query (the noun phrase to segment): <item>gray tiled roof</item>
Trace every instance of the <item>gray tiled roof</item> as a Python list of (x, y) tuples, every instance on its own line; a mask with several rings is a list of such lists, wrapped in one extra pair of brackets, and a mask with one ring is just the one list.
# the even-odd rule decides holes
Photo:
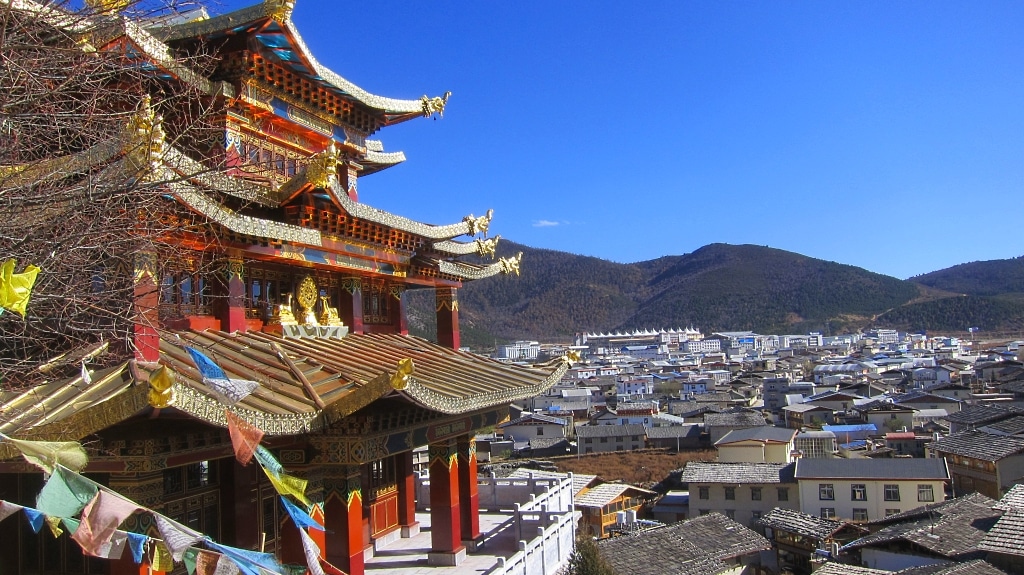
[(982, 550), (1017, 556), (1024, 557), (1024, 511), (1018, 510), (1011, 510), (1006, 512), (990, 530), (978, 546)]
[(638, 435), (642, 437), (646, 435), (646, 428), (641, 424), (626, 424), (624, 425), (580, 425), (576, 426), (576, 433), (578, 437), (583, 438), (612, 437), (621, 437)]
[(705, 426), (724, 426), (747, 427), (756, 427), (765, 425), (765, 419), (761, 414), (748, 412), (738, 412), (736, 413), (706, 413), (704, 418)]
[(694, 483), (764, 484), (793, 483), (793, 472), (794, 464), (748, 463), (690, 462), (685, 467), (680, 477), (680, 482)]
[(949, 479), (944, 459), (903, 458), (884, 458), (880, 459), (864, 458), (848, 459), (840, 458), (818, 459), (802, 459), (797, 459), (795, 475), (797, 479), (817, 478), (856, 479), (929, 479), (934, 480)]
[(791, 509), (776, 507), (761, 518), (759, 522), (763, 526), (775, 529), (779, 529), (818, 540), (825, 540), (844, 526), (844, 522), (826, 519)]
[(960, 455), (990, 461), (997, 461), (1015, 454), (1024, 452), (1024, 438), (1012, 436), (991, 434), (980, 431), (966, 431), (942, 438), (925, 446), (933, 450), (948, 454)]
[(650, 439), (685, 438), (698, 438), (702, 431), (700, 424), (686, 424), (684, 425), (662, 426), (647, 429), (647, 435)]
[(763, 536), (716, 512), (704, 516), (631, 535), (616, 537), (598, 542), (598, 550), (616, 572), (631, 575), (717, 575), (730, 567), (722, 561), (756, 553), (771, 548), (769, 543)]
[(991, 508), (993, 501), (985, 496), (977, 497), (967, 496), (932, 508), (932, 513), (920, 519), (892, 524), (873, 534), (854, 541), (844, 546), (844, 550), (860, 548), (875, 545), (889, 545), (899, 540), (924, 548), (934, 554), (951, 559), (966, 560), (983, 557), (979, 545), (1001, 514)]
[(904, 569), (894, 573), (894, 575), (1005, 575), (1005, 573), (980, 558), (975, 560), (958, 563), (935, 564)]
[(1010, 406), (983, 404), (978, 404), (966, 408), (958, 412), (949, 415), (946, 419), (952, 423), (964, 425), (980, 425), (1006, 418), (1015, 413), (1021, 413), (1020, 409)]
[(881, 570), (834, 562), (828, 562), (823, 565), (814, 572), (817, 575), (893, 575), (890, 571)]
[(898, 514), (889, 515), (881, 519), (869, 522), (868, 525), (884, 525), (940, 516), (944, 514), (956, 514), (958, 508), (966, 505), (995, 507), (998, 502), (986, 496), (975, 492), (958, 498), (926, 505), (911, 509)]
[(748, 428), (731, 430), (714, 445), (722, 445), (735, 442), (752, 440), (756, 441), (769, 442), (787, 443), (793, 440), (797, 430), (793, 429), (770, 426), (762, 426)]
[(1015, 509), (1024, 512), (1024, 484), (1015, 484), (1010, 490), (1005, 493), (998, 503), (993, 508), (1005, 511)]
[(602, 483), (591, 488), (576, 496), (574, 503), (576, 507), (603, 507), (625, 492), (629, 490), (635, 491), (638, 496), (645, 497), (652, 497), (656, 495), (656, 492), (621, 483)]
[(994, 430), (995, 432), (1014, 435), (1024, 432), (1024, 415), (1013, 415), (1011, 417), (983, 425), (978, 427), (987, 430)]

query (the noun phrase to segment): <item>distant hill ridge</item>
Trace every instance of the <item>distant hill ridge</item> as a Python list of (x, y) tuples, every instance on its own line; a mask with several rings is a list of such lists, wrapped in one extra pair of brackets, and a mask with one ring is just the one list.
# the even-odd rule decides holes
[[(873, 326), (914, 330), (962, 331), (973, 325), (986, 330), (1016, 330), (1024, 326), (1024, 258), (964, 264), (904, 281), (848, 265), (821, 260), (778, 249), (752, 245), (711, 244), (688, 254), (626, 264), (502, 241), (497, 255), (507, 257), (523, 251), (522, 275), (471, 282), (459, 291), (461, 333), (464, 343), (478, 346), (516, 339), (566, 340), (575, 333), (667, 327), (694, 326), (706, 333), (724, 330), (751, 330), (763, 333), (839, 332)], [(412, 291), (407, 294), (411, 330), (431, 338), (434, 328), (433, 293)]]

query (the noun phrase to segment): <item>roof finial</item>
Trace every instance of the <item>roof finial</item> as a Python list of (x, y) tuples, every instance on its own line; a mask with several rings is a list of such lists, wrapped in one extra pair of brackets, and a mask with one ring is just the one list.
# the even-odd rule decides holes
[(438, 113), (443, 119), (443, 115), (446, 104), (451, 94), (451, 91), (447, 91), (440, 97), (429, 98), (425, 95), (421, 97), (422, 108), (424, 117), (429, 117), (434, 113)]
[(325, 189), (329, 187), (333, 178), (337, 177), (338, 151), (333, 139), (327, 148), (311, 157), (306, 169), (306, 180), (316, 188), (320, 188)]
[(488, 209), (485, 215), (479, 217), (475, 217), (471, 214), (462, 220), (469, 224), (469, 230), (468, 235), (475, 235), (479, 233), (483, 233), (485, 237), (493, 216), (493, 209)]
[(520, 275), (520, 264), (523, 253), (519, 252), (516, 256), (509, 258), (499, 258), (498, 262), (501, 268), (502, 272), (508, 275), (515, 273), (516, 277)]
[(295, 0), (264, 0), (264, 6), (266, 15), (272, 19), (279, 22), (283, 22), (289, 19), (295, 7)]
[(151, 105), (151, 99), (148, 94), (143, 97), (138, 110), (130, 118), (125, 129), (124, 151), (126, 163), (129, 170), (143, 178), (155, 172), (159, 169), (165, 149), (165, 136), (162, 126), (162, 116), (155, 113)]

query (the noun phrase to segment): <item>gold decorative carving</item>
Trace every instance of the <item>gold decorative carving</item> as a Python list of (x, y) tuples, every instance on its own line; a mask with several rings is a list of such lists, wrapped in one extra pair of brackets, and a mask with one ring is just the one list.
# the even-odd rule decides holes
[(496, 248), (497, 244), (500, 239), (500, 235), (489, 239), (476, 239), (475, 242), (477, 246), (477, 251), (480, 256), (485, 256), (490, 255), (493, 260), (496, 256)]
[(391, 284), (388, 288), (388, 292), (391, 297), (397, 300), (401, 300), (402, 295), (406, 290), (406, 286), (399, 284)]
[(333, 140), (326, 149), (319, 153), (312, 156), (307, 167), (305, 172), (307, 181), (317, 188), (329, 188), (332, 182), (337, 180), (338, 152)]
[(448, 99), (451, 95), (451, 91), (447, 91), (440, 97), (429, 98), (425, 95), (421, 97), (422, 111), (424, 117), (428, 117), (437, 112), (443, 119), (443, 115)]
[(488, 209), (485, 215), (479, 217), (475, 217), (471, 214), (463, 219), (469, 225), (469, 235), (474, 235), (482, 233), (485, 237), (493, 216), (493, 209)]
[(498, 260), (502, 273), (509, 274), (515, 273), (516, 277), (520, 275), (520, 264), (523, 253), (519, 252), (517, 255), (511, 258), (499, 258)]
[(340, 287), (345, 291), (351, 295), (362, 292), (362, 279), (358, 277), (346, 277), (341, 279)]
[(132, 2), (129, 0), (86, 0), (86, 5), (93, 10), (102, 13), (111, 13), (120, 12), (126, 8)]
[(404, 358), (400, 360), (399, 359), (397, 371), (391, 376), (390, 381), (392, 387), (397, 390), (402, 390), (406, 388), (414, 370), (414, 365), (411, 358)]
[(264, 6), (266, 15), (275, 21), (282, 22), (289, 19), (295, 7), (295, 0), (264, 0)]
[(336, 308), (330, 306), (328, 296), (321, 296), (322, 311), (318, 319), (321, 325), (332, 326), (343, 326), (344, 324), (340, 318), (338, 311)]
[(292, 294), (288, 293), (286, 297), (286, 303), (282, 303), (275, 306), (273, 316), (268, 320), (268, 325), (298, 325), (292, 309)]
[(151, 97), (147, 94), (143, 98), (138, 110), (131, 116), (125, 130), (125, 139), (123, 149), (125, 153), (126, 166), (129, 171), (141, 179), (149, 178), (161, 168), (162, 161), (165, 150), (165, 136), (162, 126), (162, 116), (156, 114), (151, 105)]
[(311, 275), (306, 275), (300, 283), (298, 291), (298, 301), (301, 307), (303, 314), (303, 325), (319, 325), (315, 313), (315, 305), (319, 295), (319, 291), (314, 280)]

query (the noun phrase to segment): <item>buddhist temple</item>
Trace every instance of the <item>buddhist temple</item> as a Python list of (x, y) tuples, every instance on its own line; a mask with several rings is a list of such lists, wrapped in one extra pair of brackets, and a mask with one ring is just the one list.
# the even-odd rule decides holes
[[(568, 357), (533, 366), (508, 365), (460, 350), (457, 293), (463, 282), (518, 272), (519, 258), (495, 258), (491, 211), (480, 207), (460, 220), (437, 226), (416, 221), (414, 204), (407, 216), (382, 211), (359, 201), (360, 179), (403, 162), (403, 152), (387, 152), (376, 134), (390, 125), (443, 114), (450, 94), (404, 100), (371, 94), (318, 62), (290, 20), (293, 1), (269, 1), (212, 18), (202, 10), (150, 23), (112, 16), (106, 35), (89, 37), (90, 50), (121, 50), (161, 82), (188, 84), (200, 95), (221, 135), (185, 147), (144, 97), (137, 103), (121, 140), (56, 159), (66, 165), (98, 166), (165, 183), (166, 218), (176, 232), (163, 239), (174, 250), (139, 252), (128, 274), (134, 283), (132, 357), (115, 366), (89, 371), (87, 360), (117, 343), (98, 342), (69, 361), (82, 361), (82, 375), (58, 378), (28, 389), (0, 393), (0, 435), (26, 440), (82, 442), (90, 458), (82, 474), (99, 484), (225, 545), (272, 553), (284, 564), (306, 565), (300, 533), (279, 505), (278, 490), (256, 464), (239, 464), (229, 431), (229, 418), (263, 432), (261, 444), (287, 472), (306, 481), (311, 516), (327, 530), (310, 532), (327, 563), (350, 575), (364, 573), (364, 555), (385, 542), (417, 533), (413, 449), (428, 446), (431, 564), (455, 565), (480, 542), (474, 433), (506, 420), (509, 403), (543, 392), (567, 372)], [(84, 557), (74, 540), (33, 532), (24, 521), (0, 521), (0, 573), (160, 573), (154, 562)], [(0, 499), (31, 507), (47, 478), (7, 442), (0, 441)], [(415, 288), (435, 291), (437, 343), (409, 335), (402, 294)], [(136, 512), (119, 528), (159, 536), (150, 518)], [(202, 52), (215, 59), (202, 73), (183, 66), (178, 56)], [(223, 371), (213, 378), (193, 351)], [(68, 358), (39, 358), (42, 371)], [(32, 1), (22, 0), (6, 6), (30, 10)], [(76, 177), (56, 169), (44, 177)]]

